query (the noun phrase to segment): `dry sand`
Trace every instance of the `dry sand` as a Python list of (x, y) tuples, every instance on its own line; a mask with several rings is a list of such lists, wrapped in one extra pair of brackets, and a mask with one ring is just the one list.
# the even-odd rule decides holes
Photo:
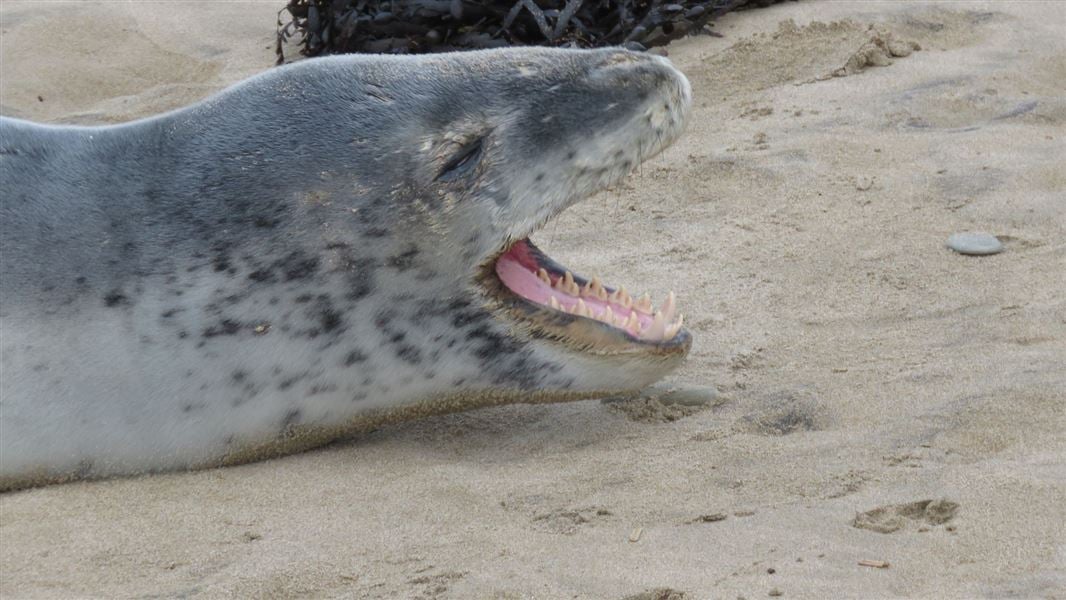
[[(594, 401), (552, 406), (512, 406), (394, 426), (319, 451), (237, 468), (44, 488), (0, 496), (0, 592), (5, 597), (50, 597), (663, 598), (803, 598), (962, 597), (1066, 598), (1066, 4), (1053, 2), (809, 2), (730, 15), (715, 26), (725, 36), (684, 39), (668, 51), (692, 80), (696, 102), (689, 129), (678, 143), (614, 191), (570, 210), (535, 239), (561, 262), (638, 290), (676, 289), (696, 339), (691, 358), (669, 382), (718, 386), (720, 402), (695, 414)], [(2, 113), (55, 122), (117, 122), (181, 105), (273, 64), (272, 36), (279, 0), (251, 3), (2, 3)], [(986, 230), (1006, 241), (1004, 254), (980, 258), (960, 256), (943, 247), (949, 233)], [(891, 51), (917, 41), (922, 50), (888, 60), (876, 40)], [(887, 569), (860, 565), (862, 560), (889, 562)]]

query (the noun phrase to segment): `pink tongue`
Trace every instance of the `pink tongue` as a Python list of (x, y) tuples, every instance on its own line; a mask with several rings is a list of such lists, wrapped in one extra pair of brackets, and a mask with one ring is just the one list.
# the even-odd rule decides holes
[(551, 287), (539, 278), (509, 252), (498, 259), (495, 266), (496, 272), (501, 281), (513, 292), (526, 299), (541, 305), (549, 306), (549, 299), (553, 297), (564, 307), (570, 309), (577, 305), (579, 299), (583, 301), (594, 315), (601, 315), (609, 305), (615, 317), (628, 318), (634, 311), (642, 329), (648, 326), (653, 320), (652, 316), (609, 301), (601, 300), (593, 296), (576, 297)]

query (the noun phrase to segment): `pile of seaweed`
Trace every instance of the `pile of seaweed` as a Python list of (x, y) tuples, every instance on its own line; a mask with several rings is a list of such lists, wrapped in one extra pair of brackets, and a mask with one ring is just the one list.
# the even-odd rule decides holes
[[(783, 0), (590, 0), (291, 0), (279, 13), (277, 40), (278, 63), (284, 62), (283, 44), (297, 34), (301, 54), (308, 56), (337, 53), (421, 53), (527, 45), (571, 47), (591, 47), (621, 45), (636, 49), (662, 45), (689, 33), (701, 31), (709, 21), (727, 12), (739, 9), (766, 6)], [(283, 23), (283, 13), (288, 13), (289, 21)]]

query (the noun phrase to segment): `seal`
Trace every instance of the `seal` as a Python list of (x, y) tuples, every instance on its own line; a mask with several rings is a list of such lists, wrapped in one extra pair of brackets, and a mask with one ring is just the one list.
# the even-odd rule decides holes
[(301, 450), (386, 422), (510, 402), (555, 402), (629, 393), (659, 380), (681, 362), (691, 345), (671, 292), (658, 310), (644, 298), (574, 274), (536, 248), (528, 237), (564, 209), (622, 178), (679, 136), (690, 104), (690, 84), (665, 58), (621, 50), (502, 49), (437, 55), (328, 57), (272, 69), (184, 109), (126, 124), (98, 127), (50, 126), (7, 118), (0, 120), (0, 240), (0, 367), (0, 485), (4, 490), (57, 481), (228, 465)]

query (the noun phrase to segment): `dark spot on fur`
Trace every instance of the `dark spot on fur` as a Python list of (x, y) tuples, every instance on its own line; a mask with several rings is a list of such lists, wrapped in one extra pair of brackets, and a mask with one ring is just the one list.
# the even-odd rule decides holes
[(245, 381), (248, 375), (246, 371), (238, 369), (232, 372), (231, 377), (234, 382), (241, 383)]
[(489, 314), (483, 311), (469, 310), (459, 310), (452, 316), (452, 325), (456, 328), (466, 328), (466, 327), (485, 320), (489, 318)]
[(320, 394), (325, 393), (333, 392), (337, 390), (337, 385), (330, 383), (325, 384), (314, 384), (308, 392), (306, 396), (312, 396)]
[(278, 385), (278, 390), (284, 391), (290, 388), (302, 379), (304, 379), (302, 375), (298, 376), (293, 376), (282, 380)]
[(181, 312), (185, 309), (179, 308), (171, 308), (161, 313), (161, 318), (171, 318), (179, 312)]
[(412, 245), (411, 247), (399, 255), (393, 256), (388, 259), (388, 264), (401, 272), (403, 272), (411, 268), (415, 259), (420, 253), (419, 249)]
[(122, 294), (120, 290), (116, 289), (111, 291), (106, 295), (104, 297), (104, 303), (106, 307), (127, 306), (130, 304), (130, 300), (126, 295)]
[(235, 335), (240, 331), (241, 327), (240, 323), (229, 319), (223, 319), (222, 321), (204, 330), (202, 337), (209, 338), (225, 335)]
[(85, 285), (87, 281), (86, 277), (82, 276), (80, 276), (75, 279), (75, 283), (79, 285)]
[(353, 350), (345, 356), (343, 363), (344, 367), (350, 367), (358, 363), (365, 362), (368, 358), (365, 354), (358, 350)]
[(422, 363), (421, 351), (418, 348), (409, 344), (400, 344), (396, 351), (396, 355), (401, 359), (410, 364), (415, 365)]
[(333, 331), (340, 327), (343, 323), (342, 314), (330, 308), (324, 308), (319, 316), (322, 329), (326, 334)]
[(272, 271), (268, 269), (259, 269), (254, 271), (248, 275), (248, 278), (254, 281), (259, 282), (268, 282), (273, 281), (275, 277)]
[(306, 303), (311, 301), (315, 297), (310, 294), (302, 294), (293, 299), (297, 303)]
[(212, 262), (213, 268), (215, 272), (219, 272), (228, 271), (231, 267), (227, 256), (221, 256), (215, 258)]
[(286, 281), (300, 280), (312, 277), (317, 271), (319, 264), (318, 257), (308, 257), (301, 252), (295, 251), (290, 254), (276, 264), (283, 272)]

